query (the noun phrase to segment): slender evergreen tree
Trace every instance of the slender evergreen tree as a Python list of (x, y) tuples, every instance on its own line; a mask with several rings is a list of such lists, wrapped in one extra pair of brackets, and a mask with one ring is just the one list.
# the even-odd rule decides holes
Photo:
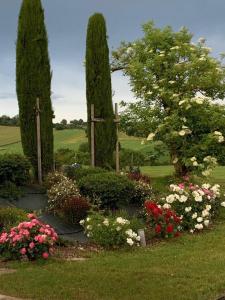
[(36, 100), (38, 96), (40, 100), (41, 139), (42, 149), (42, 166), (44, 175), (53, 168), (53, 127), (52, 122), (53, 114), (51, 100), (51, 74), (48, 50), (48, 42), (44, 19), (44, 12), (42, 7), (41, 0), (23, 0), (19, 16), (16, 61), (16, 77), (17, 95), (19, 106), (20, 125), (21, 131), (21, 137), (24, 153), (30, 160), (33, 166), (36, 176), (37, 174), (37, 149), (36, 126)]
[(95, 104), (95, 117), (102, 118), (106, 121), (102, 123), (96, 123), (95, 128), (95, 162), (96, 166), (105, 167), (112, 166), (113, 154), (115, 147), (116, 137), (116, 133), (114, 121), (114, 116), (112, 100), (111, 75), (109, 60), (109, 51), (107, 41), (107, 36), (105, 20), (102, 14), (97, 13), (90, 17), (87, 30), (86, 51), (86, 95), (87, 101), (88, 123), (88, 132), (89, 146), (91, 142), (90, 132), (91, 116), (91, 104)]

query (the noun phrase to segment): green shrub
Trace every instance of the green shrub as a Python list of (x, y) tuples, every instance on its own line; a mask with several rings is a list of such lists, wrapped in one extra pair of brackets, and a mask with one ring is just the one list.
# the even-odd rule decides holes
[(59, 148), (55, 153), (55, 162), (56, 168), (60, 168), (63, 165), (70, 165), (76, 162), (75, 153), (75, 151), (67, 148)]
[(124, 169), (124, 168), (132, 166), (141, 166), (145, 165), (145, 161), (146, 157), (145, 154), (139, 151), (137, 151), (129, 149), (121, 149), (120, 152), (120, 167)]
[(30, 177), (29, 170), (30, 172), (30, 164), (26, 158), (24, 156), (16, 154), (7, 154), (3, 155), (0, 155), (0, 182), (3, 183), (7, 182), (11, 182), (17, 185), (24, 185), (29, 181)]
[(117, 208), (121, 205), (129, 203), (135, 191), (134, 185), (129, 179), (124, 176), (120, 176), (112, 173), (107, 172), (107, 173), (92, 174), (84, 177), (78, 181), (78, 185), (80, 189), (81, 194), (88, 197), (93, 200), (94, 199), (99, 198), (101, 202), (101, 206), (104, 208)]
[(90, 239), (97, 244), (103, 247), (108, 248), (115, 248), (127, 246), (128, 247), (139, 246), (140, 238), (137, 233), (133, 229), (131, 221), (120, 216), (117, 217), (112, 215), (107, 216), (97, 213), (89, 215), (86, 219), (81, 221), (80, 224), (85, 228), (85, 232)]
[(81, 143), (79, 146), (78, 151), (79, 152), (89, 153), (90, 152), (89, 149), (89, 144), (87, 142), (83, 142), (85, 143)]
[(14, 183), (10, 182), (6, 182), (2, 185), (0, 185), (0, 198), (11, 199), (17, 200), (19, 197), (23, 195), (23, 191), (22, 191), (21, 187), (16, 186)]
[(67, 171), (65, 172), (66, 176), (67, 176), (72, 179), (78, 181), (87, 176), (92, 175), (106, 173), (108, 172), (104, 169), (100, 168), (95, 168), (91, 167), (87, 168), (75, 168), (71, 166), (72, 167), (67, 167)]
[(18, 225), (19, 223), (27, 220), (27, 214), (23, 210), (13, 207), (9, 207), (5, 208), (1, 207), (0, 210), (0, 220), (1, 228), (5, 230), (9, 230), (9, 229)]
[(76, 163), (84, 165), (90, 165), (90, 161), (91, 161), (89, 152), (82, 152), (78, 151), (80, 152), (76, 152), (75, 157), (76, 155)]

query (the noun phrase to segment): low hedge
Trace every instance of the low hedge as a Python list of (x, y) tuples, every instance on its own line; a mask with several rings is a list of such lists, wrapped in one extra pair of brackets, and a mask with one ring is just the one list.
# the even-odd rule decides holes
[(83, 196), (88, 197), (94, 201), (97, 197), (100, 201), (102, 208), (107, 208), (114, 209), (120, 207), (120, 205), (124, 205), (129, 203), (133, 196), (135, 192), (135, 186), (127, 177), (118, 175), (108, 172), (96, 174), (90, 174), (84, 177), (78, 181), (78, 185), (80, 190), (80, 192)]
[(78, 181), (87, 176), (92, 175), (105, 173), (109, 172), (104, 169), (100, 168), (95, 167), (97, 168), (90, 167), (86, 168), (79, 167), (79, 168), (71, 166), (67, 166), (65, 169), (65, 175), (71, 179)]
[(29, 162), (24, 156), (16, 154), (3, 154), (5, 155), (0, 155), (0, 183), (3, 184), (6, 182), (11, 182), (17, 185), (24, 185), (29, 181), (30, 177), (30, 176), (29, 172), (31, 167)]
[(0, 207), (0, 229), (3, 230), (8, 230), (13, 227), (17, 226), (19, 223), (27, 220), (27, 214), (21, 209), (20, 209), (13, 207)]

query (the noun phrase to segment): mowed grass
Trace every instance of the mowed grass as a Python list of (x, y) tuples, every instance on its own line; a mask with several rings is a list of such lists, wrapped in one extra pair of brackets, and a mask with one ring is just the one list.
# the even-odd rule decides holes
[(9, 263), (7, 267), (16, 268), (16, 273), (1, 276), (0, 285), (0, 293), (29, 299), (82, 300), (195, 300), (214, 300), (225, 293), (225, 241), (224, 236), (225, 226), (224, 217), (214, 228), (201, 234), (191, 235), (186, 234), (179, 238), (164, 242), (145, 248), (127, 251), (102, 252), (98, 254), (92, 254), (87, 261), (77, 262), (69, 262), (53, 260), (46, 262), (20, 263)]
[[(54, 130), (54, 146), (55, 150), (62, 148), (67, 148), (71, 149), (76, 150), (78, 149), (80, 144), (87, 141), (86, 135), (84, 130), (74, 129), (70, 129), (68, 130), (64, 130), (60, 131)], [(20, 131), (18, 127), (14, 127), (0, 126), (0, 153), (22, 153), (22, 146), (20, 140)], [(136, 150), (141, 150), (146, 152), (152, 149), (152, 145), (142, 145), (141, 143), (142, 139), (135, 137), (130, 137), (122, 133), (120, 135), (120, 140), (122, 147), (131, 149)], [(12, 143), (9, 145), (7, 144)]]

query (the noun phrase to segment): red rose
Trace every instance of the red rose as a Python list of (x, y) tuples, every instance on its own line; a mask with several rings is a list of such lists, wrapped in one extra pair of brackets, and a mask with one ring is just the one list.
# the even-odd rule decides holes
[(169, 224), (166, 229), (167, 233), (172, 233), (174, 229), (173, 225), (171, 224)]
[(155, 227), (155, 231), (157, 234), (160, 233), (162, 228), (161, 229), (161, 225), (157, 224)]

